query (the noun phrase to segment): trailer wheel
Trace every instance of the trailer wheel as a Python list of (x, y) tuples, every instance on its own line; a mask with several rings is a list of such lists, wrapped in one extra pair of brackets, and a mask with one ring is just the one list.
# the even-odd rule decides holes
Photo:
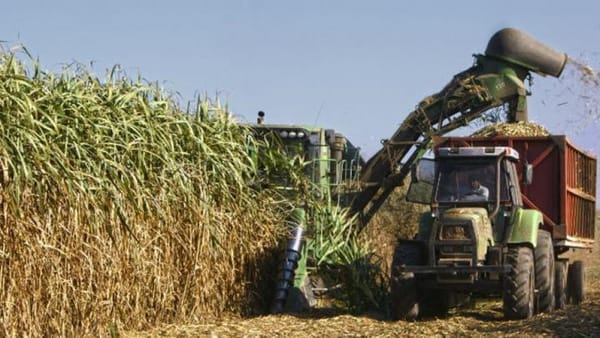
[(554, 255), (553, 245), (551, 236), (549, 232), (540, 229), (538, 232), (537, 246), (535, 249), (535, 285), (537, 292), (536, 313), (549, 312), (554, 310), (555, 305), (554, 284), (555, 280)]
[(391, 272), (390, 311), (392, 318), (396, 320), (414, 320), (419, 314), (418, 290), (416, 277), (414, 273), (410, 272), (401, 272), (399, 268), (404, 265), (423, 265), (423, 256), (421, 248), (417, 243), (400, 243), (395, 250), (393, 259)]
[(583, 261), (578, 260), (570, 264), (568, 269), (567, 288), (569, 302), (573, 304), (580, 304), (584, 299), (584, 265)]
[(555, 260), (555, 306), (557, 309), (561, 309), (565, 307), (567, 303), (567, 276), (568, 260)]
[(504, 286), (503, 295), (503, 310), (505, 318), (510, 319), (521, 319), (530, 318), (534, 312), (534, 293), (535, 281), (534, 256), (531, 248), (527, 246), (516, 246), (508, 248), (505, 262), (511, 266), (510, 271), (504, 276), (503, 281)]

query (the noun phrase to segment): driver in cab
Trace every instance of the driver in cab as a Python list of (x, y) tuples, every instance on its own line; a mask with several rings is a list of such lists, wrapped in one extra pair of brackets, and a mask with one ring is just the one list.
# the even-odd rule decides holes
[(487, 201), (489, 196), (489, 190), (486, 186), (481, 185), (480, 180), (477, 176), (470, 176), (469, 179), (471, 187), (471, 190), (466, 194), (462, 200), (467, 201)]

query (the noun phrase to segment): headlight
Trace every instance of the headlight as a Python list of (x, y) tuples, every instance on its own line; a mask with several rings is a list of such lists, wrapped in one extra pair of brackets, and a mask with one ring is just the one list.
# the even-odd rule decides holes
[(290, 131), (288, 135), (290, 138), (295, 138), (297, 135), (298, 134), (294, 131)]
[(289, 137), (288, 136), (288, 132), (286, 131), (281, 131), (280, 133), (280, 137), (285, 138)]

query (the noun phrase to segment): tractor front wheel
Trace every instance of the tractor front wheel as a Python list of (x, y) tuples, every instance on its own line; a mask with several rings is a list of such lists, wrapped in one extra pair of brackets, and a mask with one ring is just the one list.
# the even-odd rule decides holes
[(503, 282), (504, 286), (503, 295), (503, 310), (505, 318), (510, 319), (521, 319), (530, 318), (534, 312), (534, 294), (535, 280), (534, 257), (532, 249), (527, 246), (514, 246), (509, 248), (505, 260), (511, 267), (510, 271), (504, 276)]
[(416, 243), (400, 243), (396, 249), (394, 254), (391, 271), (390, 310), (393, 319), (398, 320), (415, 320), (419, 314), (419, 304), (417, 282), (415, 274), (411, 272), (404, 272), (400, 270), (403, 265), (419, 265), (423, 264), (423, 256), (421, 246)]

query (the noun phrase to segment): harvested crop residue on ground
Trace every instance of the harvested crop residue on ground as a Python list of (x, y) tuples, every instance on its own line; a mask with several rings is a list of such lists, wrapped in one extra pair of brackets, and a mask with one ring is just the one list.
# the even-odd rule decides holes
[(538, 315), (529, 320), (515, 321), (505, 321), (502, 317), (501, 302), (484, 302), (469, 310), (460, 310), (446, 318), (435, 319), (416, 322), (393, 322), (371, 318), (367, 316), (355, 317), (357, 316), (316, 313), (304, 316), (267, 316), (249, 319), (225, 319), (201, 325), (167, 326), (143, 333), (130, 333), (125, 336), (138, 337), (156, 336), (179, 337), (208, 336), (213, 337), (264, 337), (268, 336), (315, 337), (372, 337), (445, 335), (458, 336), (490, 336), (500, 334), (504, 336), (589, 336), (600, 335), (600, 282), (588, 285), (595, 290), (589, 293), (588, 300), (581, 306), (569, 306), (565, 309), (546, 314)]
[[(324, 309), (301, 315), (275, 315), (250, 318), (221, 318), (193, 325), (170, 325), (158, 327), (144, 332), (123, 332), (124, 337), (315, 337), (398, 337), (411, 336), (415, 337), (436, 336), (497, 336), (516, 337), (529, 336), (600, 337), (600, 244), (597, 239), (593, 254), (581, 255), (586, 257), (586, 299), (580, 306), (570, 305), (563, 309), (544, 314), (539, 314), (528, 320), (516, 320), (508, 321), (503, 319), (501, 302), (495, 299), (478, 301), (473, 307), (451, 311), (448, 317), (412, 322), (395, 322), (384, 319), (382, 314), (354, 316)], [(597, 221), (596, 230), (596, 239), (600, 233), (600, 225)]]

